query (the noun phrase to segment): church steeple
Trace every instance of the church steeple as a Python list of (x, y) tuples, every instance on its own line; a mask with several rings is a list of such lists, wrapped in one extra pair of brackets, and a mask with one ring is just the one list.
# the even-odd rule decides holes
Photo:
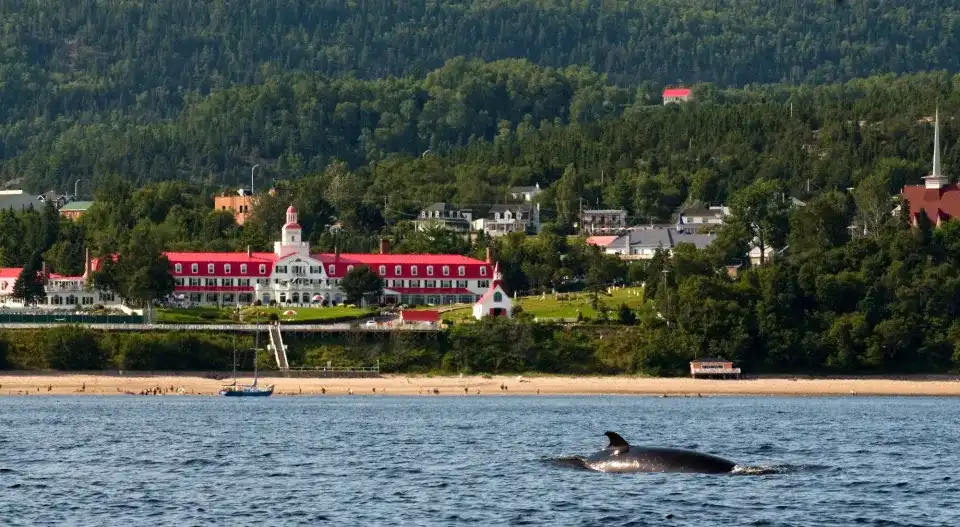
[(925, 188), (938, 190), (949, 183), (949, 180), (942, 174), (939, 123), (939, 111), (937, 107), (935, 118), (935, 132), (934, 143), (933, 164), (932, 173), (924, 178), (925, 182)]

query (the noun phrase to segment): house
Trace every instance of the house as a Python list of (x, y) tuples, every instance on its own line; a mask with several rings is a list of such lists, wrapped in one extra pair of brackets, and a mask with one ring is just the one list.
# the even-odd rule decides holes
[[(94, 290), (90, 284), (91, 275), (99, 266), (99, 261), (91, 259), (88, 250), (85, 259), (83, 274), (76, 276), (63, 275), (53, 272), (44, 264), (40, 272), (40, 277), (45, 289), (45, 295), (40, 298), (36, 307), (42, 309), (58, 309), (91, 308), (96, 305), (115, 306), (120, 305), (120, 299), (112, 292)], [(0, 268), (0, 308), (24, 308), (23, 303), (12, 297), (13, 287), (22, 270), (21, 268)]]
[(679, 217), (680, 223), (687, 225), (696, 224), (714, 224), (718, 225), (723, 224), (725, 219), (730, 213), (729, 207), (721, 205), (719, 206), (711, 206), (704, 208), (691, 208), (680, 213)]
[(498, 268), (494, 267), (494, 279), (490, 286), (484, 295), (476, 301), (473, 307), (473, 317), (478, 320), (488, 316), (495, 317), (501, 316), (511, 318), (513, 314), (513, 304), (512, 300), (502, 288), (502, 276), (499, 272)]
[[(346, 274), (358, 267), (367, 266), (383, 280), (383, 296), (377, 300), (387, 304), (437, 304), (474, 303), (490, 290), (494, 268), (489, 255), (486, 261), (453, 254), (387, 254), (388, 247), (382, 242), (380, 254), (313, 253), (303, 237), (296, 207), (290, 206), (286, 212), (286, 221), (272, 252), (172, 252), (165, 252), (175, 284), (174, 294), (166, 301), (180, 305), (223, 306), (255, 303), (289, 305), (335, 305), (343, 303), (345, 296), (339, 285)], [(74, 300), (80, 305), (111, 302), (112, 294), (92, 291), (87, 284), (85, 271), (84, 276), (72, 277), (49, 274), (47, 295), (40, 306), (73, 305)], [(8, 295), (21, 269), (3, 269), (2, 274), (6, 287), (0, 291), (0, 302), (14, 305)], [(96, 264), (87, 268), (95, 270)]]
[(524, 232), (530, 234), (537, 234), (540, 230), (540, 209), (539, 204), (522, 203), (514, 205), (496, 205), (492, 207), (486, 217), (473, 221), (474, 230), (485, 232), (488, 236), (500, 236), (514, 232)]
[(76, 221), (93, 205), (94, 201), (74, 201), (64, 205), (59, 211), (61, 216), (71, 220)]
[[(955, 218), (960, 217), (960, 187), (955, 183), (950, 183), (949, 178), (944, 175), (941, 165), (940, 136), (939, 129), (939, 114), (938, 109), (935, 116), (935, 126), (932, 174), (924, 177), (924, 185), (910, 185), (904, 186), (901, 196), (909, 206), (911, 224), (916, 225), (920, 214), (926, 214), (932, 224), (938, 226), (945, 221)], [(900, 210), (899, 206), (894, 211), (895, 215)]]
[(0, 190), (0, 210), (5, 210), (22, 211), (31, 208), (36, 208), (37, 199), (34, 195), (27, 193), (22, 190)]
[(416, 325), (428, 325), (435, 326), (440, 324), (441, 318), (439, 311), (435, 310), (402, 310), (399, 319), (399, 324), (403, 325), (407, 324)]
[(510, 188), (509, 193), (510, 197), (515, 200), (521, 200), (527, 202), (532, 202), (534, 199), (541, 191), (538, 182), (533, 186), (519, 186)]
[(60, 194), (53, 190), (48, 191), (35, 197), (41, 203), (45, 203), (49, 202), (53, 204), (55, 208), (59, 209), (68, 203), (74, 201), (75, 198), (71, 196)]
[(739, 378), (741, 373), (741, 369), (735, 367), (733, 362), (723, 358), (705, 357), (707, 358), (697, 359), (690, 362), (690, 370), (692, 378), (715, 378), (719, 379), (734, 378)]
[(663, 104), (666, 105), (672, 103), (686, 102), (692, 100), (693, 98), (692, 90), (685, 88), (667, 88), (662, 92)]
[(246, 220), (250, 215), (254, 202), (254, 196), (250, 190), (241, 188), (234, 194), (225, 193), (215, 197), (214, 210), (229, 211), (234, 215), (235, 220), (238, 225), (243, 225)]
[(588, 237), (585, 241), (587, 244), (595, 246), (599, 248), (603, 251), (619, 238), (619, 236), (611, 235), (607, 236), (592, 236)]
[(717, 237), (713, 234), (703, 234), (674, 227), (666, 227), (644, 228), (631, 228), (627, 233), (626, 233), (607, 245), (604, 249), (604, 253), (616, 255), (625, 260), (643, 260), (652, 259), (658, 250), (664, 250), (670, 254), (679, 245), (685, 243), (692, 244), (698, 249), (703, 249), (710, 245)]
[(432, 227), (438, 227), (455, 232), (466, 234), (470, 232), (472, 221), (472, 211), (468, 209), (460, 209), (452, 205), (445, 203), (434, 203), (421, 211), (416, 220), (414, 220), (417, 230), (422, 231)]
[(774, 261), (783, 255), (787, 249), (786, 247), (777, 250), (769, 246), (766, 246), (763, 251), (763, 258), (761, 263), (761, 252), (758, 245), (754, 244), (751, 248), (747, 255), (751, 265), (755, 267), (764, 264), (768, 264)]
[(623, 210), (583, 210), (580, 215), (579, 233), (584, 234), (613, 233), (618, 232), (626, 228), (627, 211)]

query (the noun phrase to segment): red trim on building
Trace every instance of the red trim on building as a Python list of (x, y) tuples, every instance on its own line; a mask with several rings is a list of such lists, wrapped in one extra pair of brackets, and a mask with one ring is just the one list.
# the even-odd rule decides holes
[(663, 92), (663, 97), (688, 97), (691, 93), (691, 89), (681, 88), (674, 88), (670, 89), (665, 89)]
[(435, 310), (402, 310), (400, 316), (401, 322), (410, 322), (433, 323), (439, 322), (441, 318), (439, 312)]
[(477, 294), (467, 288), (409, 288), (391, 287), (385, 286), (384, 289), (385, 294), (419, 295), (469, 295), (474, 296)]

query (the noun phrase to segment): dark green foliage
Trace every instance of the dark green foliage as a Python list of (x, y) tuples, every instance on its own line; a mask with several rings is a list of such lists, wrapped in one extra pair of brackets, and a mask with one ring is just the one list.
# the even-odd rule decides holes
[(339, 285), (345, 294), (347, 303), (359, 306), (362, 300), (368, 300), (377, 298), (383, 294), (383, 281), (373, 270), (366, 266), (357, 266), (346, 273)]
[(637, 320), (636, 314), (625, 303), (620, 305), (618, 309), (618, 317), (621, 323), (625, 325), (632, 325), (636, 324)]
[(104, 369), (108, 363), (102, 351), (96, 332), (79, 327), (58, 327), (45, 330), (39, 334), (39, 350), (45, 364), (50, 368), (58, 370), (97, 370)]
[(11, 294), (12, 297), (21, 301), (26, 305), (34, 305), (41, 298), (45, 295), (43, 282), (44, 278), (42, 274), (42, 266), (39, 253), (34, 253), (30, 258), (22, 269), (14, 283)]

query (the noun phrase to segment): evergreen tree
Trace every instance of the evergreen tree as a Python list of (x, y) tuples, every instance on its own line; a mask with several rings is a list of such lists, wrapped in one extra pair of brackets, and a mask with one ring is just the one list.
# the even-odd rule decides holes
[(42, 261), (39, 252), (34, 252), (27, 263), (22, 269), (17, 278), (14, 284), (12, 292), (12, 297), (22, 302), (26, 305), (35, 305), (39, 300), (45, 296), (44, 279), (42, 275)]

